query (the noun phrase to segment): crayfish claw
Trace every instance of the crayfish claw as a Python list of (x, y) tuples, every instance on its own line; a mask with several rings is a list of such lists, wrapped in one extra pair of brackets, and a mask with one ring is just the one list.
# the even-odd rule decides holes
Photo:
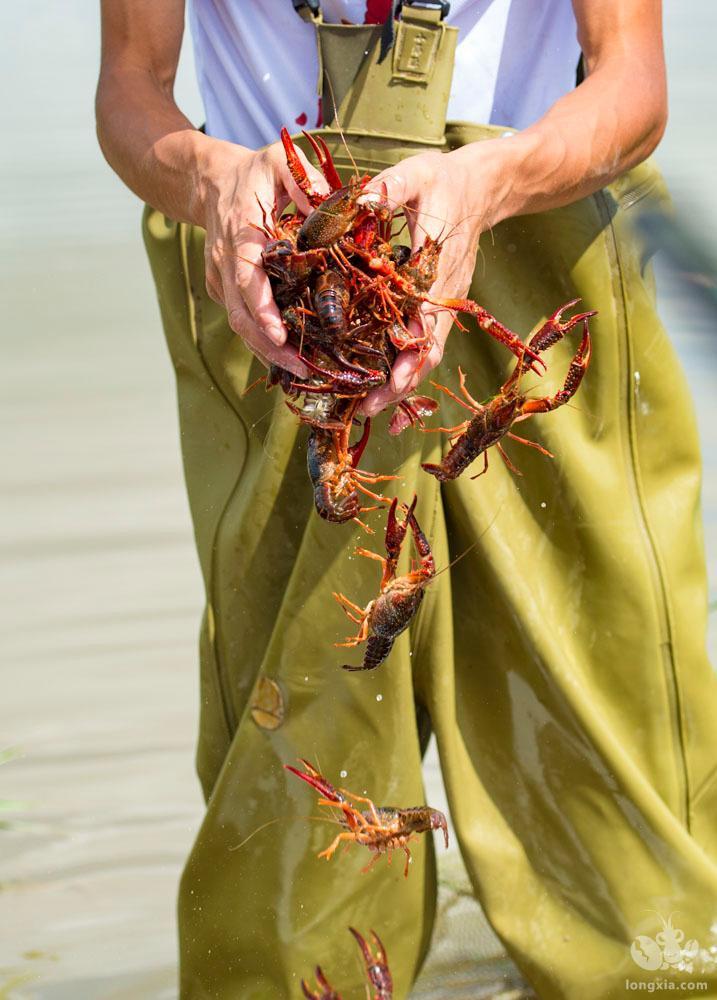
[(374, 995), (379, 998), (392, 997), (393, 987), (391, 974), (388, 966), (385, 948), (375, 931), (370, 931), (375, 950), (375, 955), (363, 936), (354, 927), (349, 927), (349, 931), (354, 937), (361, 951), (364, 960), (366, 972), (369, 982), (378, 992)]
[(299, 760), (304, 766), (306, 773), (300, 771), (292, 765), (285, 764), (284, 768), (303, 780), (314, 788), (322, 795), (333, 803), (339, 803), (344, 801), (344, 797), (334, 787), (331, 783), (327, 781), (313, 765), (305, 759), (299, 757)]
[(343, 185), (337, 171), (331, 154), (323, 138), (317, 135), (316, 137), (302, 129), (302, 133), (309, 143), (317, 157), (321, 171), (333, 191), (340, 189)]
[(341, 1000), (339, 994), (335, 992), (333, 988), (326, 978), (320, 966), (317, 965), (315, 969), (315, 976), (317, 984), (321, 989), (320, 993), (311, 988), (305, 979), (302, 979), (301, 984), (302, 990), (307, 1000)]
[(280, 134), (281, 141), (284, 149), (289, 170), (294, 181), (313, 207), (318, 206), (324, 200), (323, 196), (315, 192), (309, 180), (308, 175), (290, 135), (286, 127), (282, 127)]

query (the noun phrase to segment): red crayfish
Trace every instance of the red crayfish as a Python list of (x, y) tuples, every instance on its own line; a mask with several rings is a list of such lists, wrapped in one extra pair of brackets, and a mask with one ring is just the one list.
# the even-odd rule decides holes
[[(367, 872), (385, 852), (391, 862), (392, 851), (402, 849), (406, 855), (404, 877), (408, 876), (411, 853), (408, 845), (417, 834), (439, 829), (443, 831), (446, 849), (448, 845), (448, 831), (446, 817), (441, 811), (425, 806), (398, 808), (391, 806), (377, 807), (370, 799), (333, 786), (309, 761), (302, 758), (303, 772), (288, 764), (283, 766), (317, 790), (321, 794), (317, 804), (340, 810), (342, 814), (338, 822), (344, 829), (318, 857), (330, 860), (342, 841), (357, 843), (366, 847), (375, 855), (362, 871)], [(354, 803), (363, 803), (368, 807), (363, 810), (358, 809)]]
[(551, 347), (579, 323), (583, 323), (583, 336), (576, 353), (571, 362), (564, 385), (555, 395), (531, 398), (520, 392), (520, 381), (530, 366), (523, 358), (519, 360), (498, 394), (485, 404), (478, 403), (469, 393), (463, 371), (459, 368), (460, 389), (463, 399), (446, 387), (436, 382), (431, 383), (473, 414), (472, 418), (454, 427), (431, 428), (432, 431), (441, 431), (458, 436), (451, 448), (439, 464), (423, 463), (423, 469), (441, 481), (456, 479), (479, 455), (483, 455), (484, 466), (478, 477), (488, 469), (488, 448), (495, 446), (509, 469), (516, 474), (520, 474), (507, 455), (501, 442), (505, 437), (531, 447), (550, 457), (551, 453), (537, 443), (519, 436), (510, 430), (513, 425), (537, 413), (546, 413), (567, 403), (577, 392), (589, 364), (591, 349), (588, 321), (596, 312), (580, 313), (561, 323), (561, 316), (564, 311), (576, 305), (579, 300), (573, 300), (554, 313), (528, 343), (532, 352), (541, 353)]
[[(385, 535), (386, 558), (363, 548), (358, 548), (356, 553), (381, 563), (383, 570), (379, 596), (362, 609), (340, 593), (334, 592), (334, 597), (342, 607), (348, 618), (360, 626), (359, 633), (336, 646), (353, 647), (365, 641), (367, 645), (362, 664), (358, 666), (344, 665), (344, 670), (355, 671), (376, 669), (387, 658), (397, 637), (409, 626), (422, 601), (426, 587), (435, 574), (435, 565), (430, 546), (414, 515), (417, 499), (415, 495), (410, 507), (402, 506), (405, 511), (404, 519), (399, 522), (396, 516), (398, 501), (395, 497), (389, 510)], [(396, 576), (396, 569), (402, 545), (409, 525), (420, 562), (403, 576)]]
[[(350, 926), (349, 930), (356, 940), (362, 955), (368, 983), (374, 991), (370, 1000), (392, 1000), (393, 994), (393, 984), (384, 946), (375, 931), (371, 931), (373, 950), (359, 932)], [(301, 983), (303, 993), (307, 1000), (341, 1000), (341, 996), (333, 988), (324, 975), (321, 966), (316, 966), (315, 975), (318, 990), (312, 989), (304, 978)]]

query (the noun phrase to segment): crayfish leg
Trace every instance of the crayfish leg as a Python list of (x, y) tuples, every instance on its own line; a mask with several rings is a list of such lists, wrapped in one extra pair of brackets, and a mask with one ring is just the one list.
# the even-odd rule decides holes
[[(371, 817), (376, 827), (382, 828), (382, 826), (377, 809), (373, 801), (367, 797), (355, 794), (345, 789), (341, 789), (342, 793), (353, 802), (363, 802), (368, 806)], [(361, 818), (365, 820), (365, 816)]]
[(331, 858), (338, 848), (342, 841), (355, 840), (354, 833), (346, 831), (338, 834), (329, 846), (317, 855), (318, 858), (325, 858), (328, 862)]
[(470, 405), (478, 411), (482, 410), (482, 405), (472, 397), (467, 388), (466, 383), (466, 376), (460, 365), (458, 368), (460, 390)]
[[(472, 480), (476, 479), (488, 472), (488, 455), (487, 451), (484, 451), (483, 454), (484, 465), (482, 471), (470, 477)], [(436, 466), (431, 467), (434, 468), (441, 468)]]
[(386, 559), (378, 554), (366, 549), (360, 547), (356, 549), (356, 554), (364, 557), (369, 558), (382, 564), (385, 569), (387, 563)]
[(478, 404), (473, 403), (470, 405), (464, 400), (463, 400), (455, 393), (447, 387), (440, 383), (431, 380), (431, 385), (435, 388), (447, 395), (464, 408), (472, 412), (480, 411), (483, 408)]
[[(381, 856), (379, 852), (376, 852), (369, 862), (365, 867), (361, 869), (361, 873), (364, 874), (368, 872), (379, 860)], [(389, 853), (389, 864), (390, 862), (390, 851)]]
[(498, 451), (509, 470), (514, 474), (522, 477), (523, 473), (514, 465), (505, 451), (502, 445), (499, 442), (496, 446)]
[[(359, 518), (360, 517), (354, 516), (351, 520), (364, 530), (368, 535), (374, 535), (375, 533), (374, 529), (372, 528)], [(379, 508), (375, 506), (360, 508), (360, 513), (368, 512)]]
[(509, 431), (506, 436), (513, 440), (527, 446), (531, 447), (548, 457), (554, 458), (554, 454), (536, 442), (519, 436)]
[(345, 611), (349, 609), (355, 612), (363, 618), (366, 615), (364, 609), (348, 599), (346, 596), (339, 592), (333, 592), (333, 596)]

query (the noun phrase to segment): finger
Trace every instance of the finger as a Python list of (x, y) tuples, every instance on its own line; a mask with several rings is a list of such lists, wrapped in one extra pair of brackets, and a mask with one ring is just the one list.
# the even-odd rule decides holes
[(434, 180), (442, 172), (440, 154), (435, 153), (410, 157), (396, 165), (381, 172), (366, 185), (366, 191), (385, 192), (386, 200), (395, 211), (404, 210), (414, 251), (424, 243), (427, 234), (436, 239), (444, 228), (448, 206), (441, 201), (436, 201), (436, 192), (441, 190)]
[(414, 172), (410, 164), (410, 160), (406, 160), (393, 167), (384, 170), (368, 181), (364, 189), (364, 193), (372, 193), (383, 195), (393, 209), (399, 209), (416, 197)]
[(419, 356), (417, 351), (413, 350), (404, 350), (397, 357), (392, 368), (391, 376), (389, 384), (391, 389), (399, 395), (404, 393), (408, 390), (416, 375), (419, 365)]
[(226, 262), (222, 277), (225, 294), (227, 294), (227, 286), (233, 285), (239, 293), (254, 322), (262, 331), (267, 339), (279, 347), (287, 341), (287, 332), (276, 304), (268, 277), (261, 265), (261, 245), (253, 240), (240, 243), (237, 252)]
[(392, 404), (400, 401), (406, 393), (395, 393), (389, 385), (373, 390), (363, 401), (360, 408), (362, 413), (368, 417), (374, 417), (384, 409)]
[(391, 379), (389, 383), (369, 393), (363, 402), (361, 408), (366, 416), (373, 416), (391, 404), (399, 401), (414, 388), (425, 376), (428, 370), (426, 366), (427, 356), (421, 357), (419, 352), (414, 350), (405, 350), (398, 355), (393, 367)]
[(266, 364), (270, 363), (275, 364), (290, 371), (299, 377), (304, 378), (308, 377), (309, 371), (299, 358), (298, 352), (293, 345), (278, 346), (264, 335), (261, 329), (254, 323), (253, 319), (241, 297), (235, 292), (227, 304), (228, 317), (231, 328), (240, 336), (250, 350), (261, 360)]
[(217, 270), (213, 267), (207, 269), (205, 282), (208, 295), (215, 302), (220, 305), (224, 305), (224, 301), (223, 297), (221, 279)]

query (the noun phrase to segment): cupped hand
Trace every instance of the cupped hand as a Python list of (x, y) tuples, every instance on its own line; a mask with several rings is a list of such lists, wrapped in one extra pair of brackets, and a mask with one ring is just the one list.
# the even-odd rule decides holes
[[(294, 181), (287, 166), (283, 147), (279, 142), (257, 152), (222, 140), (213, 140), (207, 166), (203, 168), (200, 182), (201, 222), (206, 231), (205, 257), (207, 290), (211, 298), (226, 308), (230, 325), (257, 357), (265, 364), (275, 363), (302, 378), (309, 374), (293, 346), (287, 343), (287, 332), (273, 296), (269, 280), (261, 265), (261, 253), (267, 239), (254, 226), (262, 226), (262, 206), (269, 217), (275, 204), (279, 214), (291, 200), (307, 215), (311, 210), (308, 201)], [(313, 188), (321, 193), (328, 193), (328, 184), (322, 176), (297, 149)]]
[[(492, 186), (480, 175), (480, 143), (448, 153), (428, 152), (410, 157), (377, 175), (367, 186), (367, 190), (381, 191), (384, 184), (390, 206), (405, 210), (413, 250), (419, 248), (427, 236), (443, 241), (435, 282), (429, 293), (432, 299), (465, 297), (471, 284), (480, 236), (490, 222), (489, 213)], [(410, 393), (441, 362), (447, 338), (453, 323), (453, 314), (435, 304), (423, 303), (421, 310), (428, 328), (433, 328), (433, 343), (427, 354), (405, 349), (396, 356), (389, 383), (371, 392), (363, 402), (362, 411), (371, 416)], [(420, 326), (416, 321), (416, 331), (420, 333)]]

